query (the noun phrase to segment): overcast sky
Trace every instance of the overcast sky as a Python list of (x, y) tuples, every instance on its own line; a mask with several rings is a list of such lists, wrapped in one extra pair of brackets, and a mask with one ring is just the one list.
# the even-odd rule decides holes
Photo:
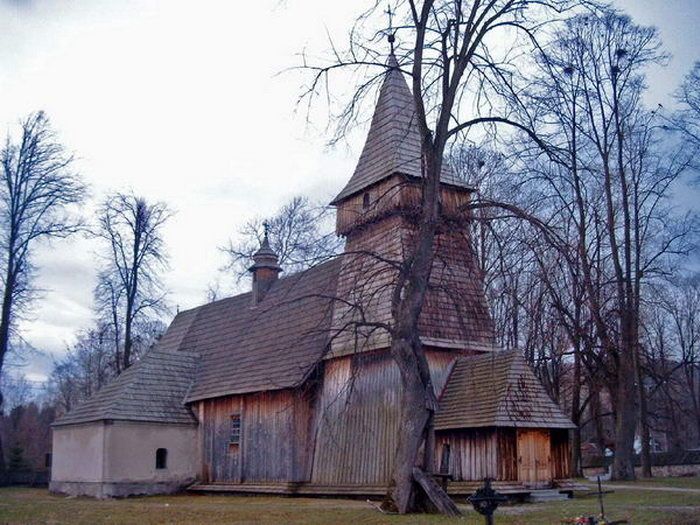
[[(2, 135), (29, 111), (46, 110), (64, 143), (79, 156), (78, 169), (91, 188), (93, 203), (110, 190), (132, 190), (153, 200), (164, 200), (177, 212), (164, 232), (172, 266), (165, 279), (172, 304), (185, 309), (203, 303), (207, 285), (215, 279), (224, 260), (218, 250), (249, 217), (268, 214), (294, 195), (301, 193), (328, 201), (351, 175), (361, 148), (363, 129), (356, 130), (346, 145), (331, 150), (324, 145), (329, 137), (322, 121), (308, 127), (303, 112), (294, 114), (303, 78), (293, 73), (277, 74), (299, 63), (299, 51), (324, 49), (327, 33), (341, 39), (358, 11), (358, 2), (334, 0), (258, 0), (251, 2), (92, 0), (0, 0), (0, 131)], [(96, 246), (91, 240), (77, 239), (42, 247), (35, 258), (39, 266), (38, 284), (44, 290), (31, 319), (20, 326), (23, 336), (39, 349), (60, 355), (78, 330), (91, 325)], [(615, 3), (629, 12), (638, 23), (658, 25), (666, 49), (674, 55), (666, 70), (652, 72), (649, 102), (670, 104), (669, 96), (700, 54), (700, 0), (619, 0)], [(37, 357), (27, 370), (31, 378), (40, 379), (51, 362)]]

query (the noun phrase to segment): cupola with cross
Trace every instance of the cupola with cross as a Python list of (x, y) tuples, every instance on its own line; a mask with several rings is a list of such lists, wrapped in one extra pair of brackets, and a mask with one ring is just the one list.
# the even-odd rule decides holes
[(264, 236), (260, 247), (252, 257), (254, 264), (248, 269), (252, 274), (253, 281), (252, 286), (252, 305), (258, 304), (263, 298), (274, 282), (278, 280), (279, 274), (283, 269), (279, 264), (279, 260), (278, 256), (271, 247), (269, 241), (269, 225), (266, 221), (264, 224)]

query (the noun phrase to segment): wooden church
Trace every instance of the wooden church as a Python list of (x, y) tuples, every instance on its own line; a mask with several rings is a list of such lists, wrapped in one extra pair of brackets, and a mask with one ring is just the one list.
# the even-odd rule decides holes
[[(421, 149), (412, 94), (392, 55), (380, 92), (366, 142), (352, 177), (332, 203), (337, 209), (337, 234), (345, 238), (345, 253), (306, 271), (286, 277), (266, 239), (252, 261), (252, 291), (179, 313), (156, 346), (104, 389), (54, 423), (51, 491), (102, 497), (167, 492), (188, 487), (195, 490), (266, 493), (356, 495), (383, 494), (389, 481), (397, 438), (401, 388), (398, 370), (389, 354), (390, 300), (397, 268), (411, 240), (421, 196)], [(426, 350), (439, 405), (435, 420), (435, 470), (451, 477), (449, 492), (467, 491), (488, 476), (504, 489), (523, 492), (540, 487), (555, 487), (570, 474), (568, 429), (573, 427), (517, 353), (500, 351), (494, 344), (494, 331), (462, 211), (473, 192), (446, 167), (442, 175), (441, 210), (444, 225), (435, 243), (436, 254), (428, 295), (419, 321), (419, 336)]]

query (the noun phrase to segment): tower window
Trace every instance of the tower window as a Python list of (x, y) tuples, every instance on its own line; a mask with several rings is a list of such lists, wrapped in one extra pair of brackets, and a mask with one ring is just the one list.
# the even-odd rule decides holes
[(365, 209), (369, 208), (370, 204), (370, 196), (369, 192), (365, 192), (363, 196), (363, 209)]
[(240, 414), (231, 414), (230, 433), (229, 444), (233, 445), (237, 445), (240, 443), (241, 431), (241, 421)]
[(163, 448), (158, 448), (156, 451), (156, 469), (167, 469), (167, 449)]

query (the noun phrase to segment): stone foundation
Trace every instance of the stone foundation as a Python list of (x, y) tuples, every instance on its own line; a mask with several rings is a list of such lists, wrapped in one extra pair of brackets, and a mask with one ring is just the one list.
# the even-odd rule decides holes
[(97, 498), (114, 498), (143, 495), (171, 494), (181, 491), (196, 480), (192, 479), (178, 482), (155, 482), (151, 483), (143, 482), (82, 482), (52, 481), (49, 485), (50, 492), (72, 496), (87, 496)]

